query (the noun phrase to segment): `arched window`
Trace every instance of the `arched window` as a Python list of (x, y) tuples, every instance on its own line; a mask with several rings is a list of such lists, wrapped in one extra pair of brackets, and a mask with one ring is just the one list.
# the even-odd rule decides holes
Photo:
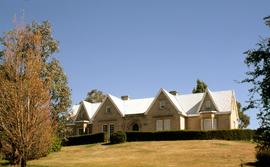
[(137, 123), (135, 123), (132, 127), (132, 131), (139, 131), (139, 127)]

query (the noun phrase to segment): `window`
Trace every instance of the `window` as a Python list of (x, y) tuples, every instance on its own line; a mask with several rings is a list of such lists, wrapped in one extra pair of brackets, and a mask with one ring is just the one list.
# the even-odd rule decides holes
[(163, 120), (156, 120), (156, 131), (162, 131), (163, 129)]
[(213, 129), (212, 126), (212, 119), (205, 119), (204, 118), (203, 123), (204, 130), (212, 130), (217, 129), (217, 121), (215, 118), (213, 121)]
[(206, 100), (205, 103), (205, 105), (206, 109), (210, 109), (211, 107), (211, 105), (210, 100)]
[(170, 119), (166, 119), (164, 120), (156, 120), (156, 131), (171, 130), (171, 127), (170, 124), (171, 126)]
[(164, 130), (170, 130), (171, 129), (170, 126), (170, 119), (165, 119), (164, 122)]
[(114, 133), (114, 124), (110, 124), (110, 128), (109, 131), (110, 129), (110, 134)]
[(135, 123), (132, 127), (132, 131), (139, 131), (139, 127), (137, 123)]
[(211, 130), (211, 119), (204, 119), (203, 123), (204, 129), (205, 130)]
[(214, 123), (213, 128), (214, 130), (217, 129), (217, 119), (214, 119)]
[(104, 123), (102, 131), (106, 133), (108, 130), (108, 126), (109, 125), (105, 124)]
[(112, 107), (108, 106), (106, 108), (106, 113), (111, 113), (111, 108)]
[(160, 109), (164, 109), (166, 104), (167, 103), (163, 100), (161, 100), (159, 104), (160, 106), (159, 105)]
[(79, 135), (83, 135), (84, 133), (82, 128), (81, 128), (78, 130), (79, 134)]

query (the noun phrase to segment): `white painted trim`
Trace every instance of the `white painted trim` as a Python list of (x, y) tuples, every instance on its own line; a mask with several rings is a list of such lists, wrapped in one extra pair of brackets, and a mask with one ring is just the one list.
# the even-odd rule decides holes
[(105, 99), (96, 111), (92, 118), (93, 121), (95, 117), (100, 110), (102, 106), (103, 106), (107, 99), (109, 99), (114, 106), (117, 110), (119, 114), (123, 117), (124, 117), (124, 116), (118, 107), (112, 99), (109, 94), (108, 94)]
[(199, 113), (201, 109), (203, 103), (207, 94), (209, 95), (212, 102), (217, 110), (218, 112), (219, 110), (215, 102), (209, 89), (207, 88), (205, 92), (204, 93), (203, 97), (198, 108), (197, 113)]
[(76, 120), (78, 116), (78, 115), (80, 112), (82, 106), (83, 106), (84, 110), (86, 113), (89, 120), (89, 122), (91, 122), (91, 118), (89, 117), (88, 112), (84, 104), (84, 101), (82, 101), (78, 109), (78, 111), (75, 116), (74, 122), (78, 122)]
[(184, 116), (186, 116), (186, 115), (183, 110), (183, 112), (182, 112), (179, 110), (175, 103), (173, 103), (173, 102), (169, 96), (168, 95), (165, 89), (161, 88), (150, 105), (144, 114), (147, 115), (149, 111), (155, 103), (162, 92), (163, 93), (164, 93), (166, 97), (178, 112), (180, 114)]

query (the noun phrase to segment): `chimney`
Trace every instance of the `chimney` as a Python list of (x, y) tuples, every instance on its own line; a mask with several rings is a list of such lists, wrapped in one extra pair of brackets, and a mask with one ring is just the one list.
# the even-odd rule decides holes
[(127, 95), (123, 96), (121, 96), (121, 99), (124, 100), (130, 100), (130, 97)]
[(170, 91), (169, 93), (175, 96), (179, 93), (178, 92), (174, 90)]

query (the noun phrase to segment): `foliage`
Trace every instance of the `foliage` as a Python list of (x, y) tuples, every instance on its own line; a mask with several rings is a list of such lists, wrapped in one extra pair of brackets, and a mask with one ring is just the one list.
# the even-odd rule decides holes
[(78, 136), (68, 137), (67, 140), (64, 140), (63, 143), (64, 146), (81, 145), (86, 144), (99, 143), (103, 143), (105, 140), (105, 134), (103, 133), (95, 133), (97, 134), (86, 135)]
[(239, 118), (239, 127), (240, 129), (247, 128), (248, 124), (249, 126), (250, 121), (250, 117), (244, 113), (244, 111), (241, 106), (241, 103), (237, 101), (237, 105)]
[(87, 98), (86, 96), (85, 101), (92, 103), (96, 103), (101, 102), (106, 98), (106, 93), (105, 95), (102, 91), (95, 89), (91, 90), (91, 91), (87, 93)]
[[(270, 37), (266, 39), (257, 44), (259, 48), (249, 50), (244, 54), (246, 54), (245, 63), (248, 67), (250, 71), (246, 72), (247, 78), (242, 81), (242, 83), (248, 83), (253, 86), (249, 89), (250, 96), (248, 102), (248, 106), (244, 109), (249, 109), (254, 108), (259, 109), (259, 113), (257, 115), (259, 122), (260, 127), (259, 127), (256, 139), (257, 145), (257, 149), (260, 151), (270, 151), (270, 142), (269, 138), (270, 134), (270, 92), (269, 94), (270, 86)], [(270, 27), (270, 17), (265, 17), (266, 25)]]
[[(67, 114), (68, 109), (71, 103), (71, 92), (67, 82), (67, 78), (60, 64), (56, 59), (52, 58), (52, 55), (58, 51), (59, 46), (59, 42), (53, 38), (51, 24), (47, 21), (45, 21), (40, 24), (36, 22), (32, 22), (31, 24), (27, 24), (25, 31), (35, 33), (39, 32), (40, 36), (40, 54), (41, 58), (44, 63), (42, 64), (41, 77), (45, 81), (49, 82), (50, 88), (51, 104), (50, 102), (51, 112), (51, 116), (54, 122), (53, 123), (57, 125), (57, 135), (63, 137), (65, 133), (65, 128), (64, 124), (66, 119), (64, 118)], [(8, 46), (4, 39), (5, 37), (1, 38), (0, 39), (1, 42), (4, 47)], [(5, 34), (12, 34), (15, 30), (13, 29)], [(4, 54), (0, 54), (0, 60), (3, 55)], [(0, 53), (4, 53), (4, 51), (0, 51)], [(1, 71), (1, 64), (0, 69)]]
[(49, 103), (50, 99), (49, 91), (50, 85), (40, 77), (44, 63), (41, 57), (41, 35), (38, 31), (34, 32), (27, 31), (27, 27), (21, 26), (16, 28), (5, 36), (4, 41), (5, 45), (4, 49), (4, 53), (1, 64), (0, 79), (0, 126), (2, 130), (1, 135), (1, 142), (4, 146), (4, 150), (6, 154), (10, 154), (11, 159), (10, 160), (16, 163), (20, 162), (21, 166), (26, 166), (26, 160), (37, 158), (47, 154), (52, 142), (53, 130), (50, 117), (50, 107)]
[(110, 143), (113, 144), (123, 143), (126, 142), (127, 138), (126, 133), (121, 131), (117, 131), (119, 132), (113, 133), (110, 135)]
[(265, 165), (269, 165), (270, 163), (270, 151), (268, 150), (258, 150), (256, 153), (256, 158), (260, 164)]
[(204, 93), (206, 91), (207, 87), (208, 87), (206, 83), (205, 83), (201, 80), (197, 79), (197, 84), (195, 88), (193, 88), (192, 93)]
[(61, 150), (62, 143), (62, 139), (56, 136), (54, 136), (53, 139), (51, 147), (49, 152), (57, 152)]
[(149, 132), (126, 132), (127, 137), (127, 141), (152, 141), (173, 140), (208, 140), (212, 139), (231, 140), (248, 140), (248, 141), (252, 140), (254, 135), (254, 131), (252, 130), (214, 130), (212, 131), (169, 131)]

